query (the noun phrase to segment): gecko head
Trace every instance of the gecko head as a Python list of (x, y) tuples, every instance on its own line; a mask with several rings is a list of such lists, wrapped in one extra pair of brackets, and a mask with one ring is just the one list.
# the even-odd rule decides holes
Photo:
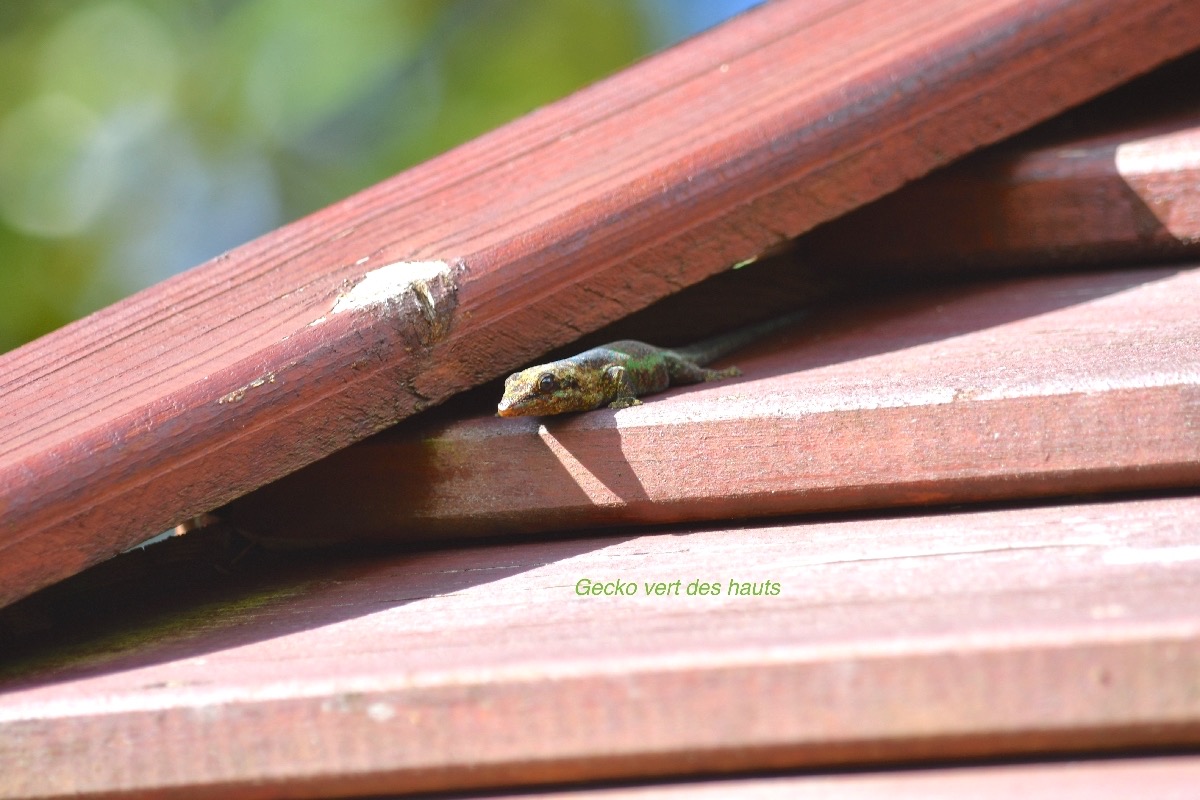
[(537, 366), (512, 374), (506, 379), (503, 396), (498, 406), (497, 415), (503, 417), (550, 415), (573, 411), (586, 410), (594, 406), (585, 404), (578, 370), (572, 365), (561, 361), (553, 364)]

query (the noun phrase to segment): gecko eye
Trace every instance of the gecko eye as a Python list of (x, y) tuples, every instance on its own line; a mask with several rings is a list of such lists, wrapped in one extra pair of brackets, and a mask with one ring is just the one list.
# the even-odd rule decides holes
[(553, 393), (558, 387), (558, 381), (553, 373), (544, 373), (539, 377), (538, 382), (539, 391), (546, 393)]

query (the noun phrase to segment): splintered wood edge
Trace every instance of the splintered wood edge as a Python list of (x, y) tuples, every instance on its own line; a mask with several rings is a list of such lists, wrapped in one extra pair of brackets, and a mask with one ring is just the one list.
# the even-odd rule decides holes
[(1200, 485), (1200, 326), (1192, 310), (1200, 299), (1200, 269), (1159, 269), (1032, 279), (925, 292), (826, 312), (772, 345), (765, 343), (727, 360), (742, 367), (743, 378), (670, 390), (635, 408), (545, 419), (479, 417), (403, 427), (348, 449), (235, 501), (218, 513), (262, 541), (295, 545), (369, 538), (415, 540), (557, 531), (593, 527), (997, 500)]
[[(0, 701), (1, 797), (58, 797), (150, 792), (159, 797), (324, 797), (727, 773), (764, 770), (1200, 745), (1200, 620), (1187, 602), (1197, 581), (1197, 549), (1187, 535), (1199, 501), (1191, 497), (1114, 503), (615, 538), (442, 551), (424, 556), (378, 555), (342, 565), (314, 559), (272, 610), (253, 605), (219, 624), (199, 618), (173, 642), (147, 641), (130, 653), (136, 661), (68, 677), (34, 673), (32, 688), (7, 687)], [(701, 564), (719, 579), (736, 572), (776, 575), (786, 592), (705, 605), (696, 598), (580, 598), (574, 588), (581, 576), (634, 579), (689, 574)], [(483, 612), (513, 627), (473, 622)], [(912, 582), (941, 576), (950, 588)]]
[(767, 4), (538, 112), (27, 345), (0, 358), (4, 411), (0, 423), (0, 602), (7, 603), (307, 464), (535, 356), (871, 200), (965, 153), (1014, 133), (1200, 45), (1200, 5), (1163, 0), (1028, 3), (1024, 0), (862, 0), (850, 3), (786, 1)]

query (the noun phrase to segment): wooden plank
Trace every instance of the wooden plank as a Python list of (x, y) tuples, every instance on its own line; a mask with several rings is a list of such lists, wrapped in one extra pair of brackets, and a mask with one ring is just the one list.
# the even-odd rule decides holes
[(0, 428), (0, 603), (8, 602), (203, 511), (209, 510), (460, 391), (870, 200), (975, 148), (1006, 136), (1200, 45), (1200, 6), (1175, 0), (784, 0), (765, 6), (491, 134), (0, 358), (5, 403)]
[(821, 226), (797, 240), (797, 258), (814, 269), (856, 275), (861, 280), (911, 281), (914, 275), (979, 273), (1136, 262), (1200, 257), (1200, 155), (1200, 98), (1179, 87), (1200, 85), (1200, 56), (1193, 55), (1020, 137), (962, 161), (863, 208)]
[[(724, 773), (837, 765), (1200, 745), (1200, 606), (1200, 552), (1193, 533), (1200, 497), (1177, 498), (968, 513), (800, 523), (512, 544), (437, 552), (311, 558), (283, 570), (235, 580), (221, 598), (167, 588), (134, 625), (126, 615), (81, 626), (82, 640), (60, 635), (47, 651), (10, 646), (0, 700), (0, 797), (56, 797), (145, 792), (157, 797), (308, 797)], [(581, 579), (638, 585), (634, 596), (580, 596)], [(693, 580), (721, 585), (721, 595), (687, 595)], [(646, 594), (647, 581), (677, 586), (680, 594)], [(730, 581), (768, 594), (731, 595)]]
[(305, 543), (343, 536), (394, 539), (435, 539), (652, 522), (658, 523), (906, 505), (921, 505), (1200, 485), (1200, 267), (1098, 273), (944, 289), (829, 310), (774, 343), (764, 343), (728, 360), (742, 367), (743, 378), (668, 391), (635, 408), (548, 419), (498, 419), (490, 413), (401, 427), (332, 456), (233, 503), (219, 513), (253, 535), (279, 542)]
[[(683, 800), (736, 797), (751, 800), (785, 798), (831, 800), (875, 800), (884, 796), (893, 800), (938, 800), (945, 798), (984, 800), (1010, 800), (1015, 797), (1031, 800), (1123, 800), (1130, 798), (1190, 798), (1200, 783), (1200, 756), (1178, 756), (976, 767), (948, 769), (775, 777), (674, 784), (501, 795), (512, 800)], [(501, 797), (490, 793), (470, 797)]]

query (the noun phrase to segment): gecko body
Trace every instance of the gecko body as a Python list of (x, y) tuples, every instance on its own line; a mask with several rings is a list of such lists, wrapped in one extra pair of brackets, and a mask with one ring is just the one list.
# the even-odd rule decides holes
[(662, 348), (632, 340), (621, 340), (591, 349), (572, 357), (528, 368), (507, 378), (497, 414), (502, 417), (547, 415), (592, 410), (604, 407), (619, 409), (641, 404), (639, 397), (664, 390), (672, 385), (691, 384), (741, 375), (736, 367), (718, 370), (708, 369), (706, 365), (747, 344), (795, 322), (804, 312), (798, 312), (705, 340), (685, 348)]

